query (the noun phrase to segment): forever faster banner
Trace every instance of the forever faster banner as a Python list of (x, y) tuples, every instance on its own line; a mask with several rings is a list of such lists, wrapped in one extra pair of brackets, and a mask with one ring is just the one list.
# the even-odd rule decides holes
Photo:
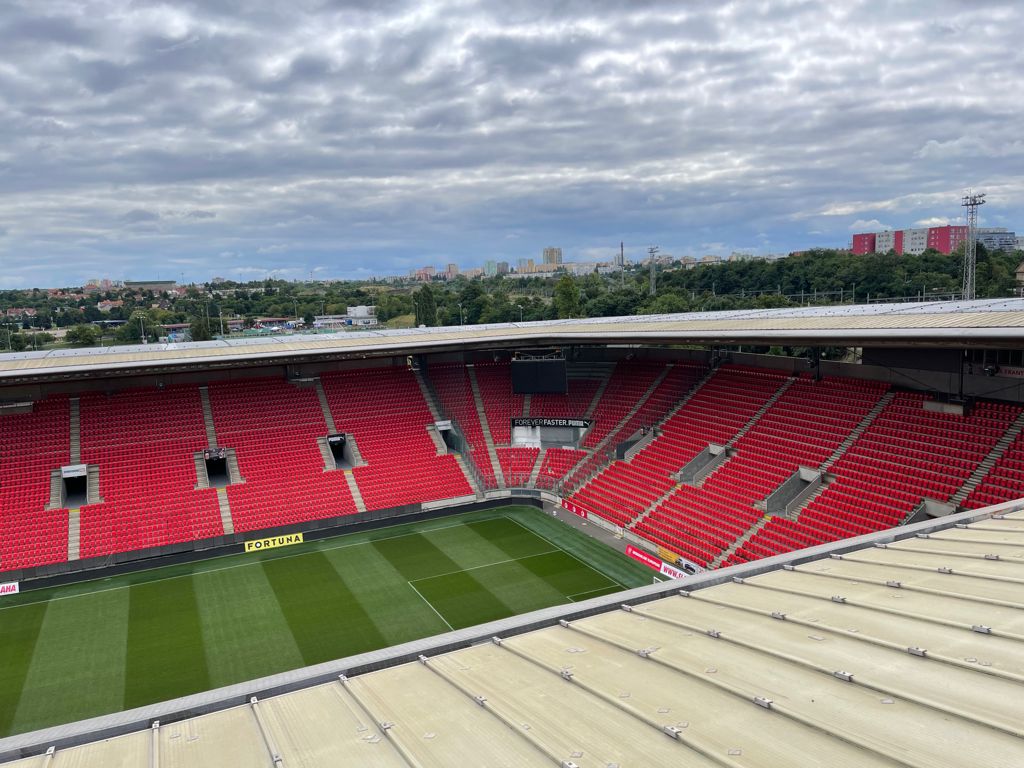
[(245, 542), (245, 552), (250, 552), (298, 544), (304, 541), (304, 533), (295, 533), (291, 534), (255, 540)]

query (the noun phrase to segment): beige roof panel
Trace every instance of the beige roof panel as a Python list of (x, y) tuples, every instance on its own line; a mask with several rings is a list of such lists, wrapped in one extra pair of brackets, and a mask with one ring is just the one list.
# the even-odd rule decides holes
[[(817, 550), (826, 556), (796, 565), (809, 551), (676, 582), (667, 596), (652, 585), (614, 597), (631, 603), (545, 609), (506, 626), (509, 636), (449, 643), (418, 662), (396, 664), (416, 654), (382, 657), (367, 672), (117, 738), (56, 750), (53, 766), (131, 768), (198, 766), (298, 766), (302, 768), (446, 768), (456, 766), (608, 768), (612, 766), (726, 766), (734, 768), (901, 766), (1018, 768), (1024, 764), (1024, 585), (1010, 574), (1020, 572), (1018, 534), (1024, 515), (985, 519), (965, 530), (953, 528), (927, 538), (904, 538), (884, 547), (839, 543)], [(992, 560), (954, 549), (989, 545), (999, 541), (1006, 559)], [(47, 764), (32, 757), (9, 765), (26, 768)], [(884, 533), (873, 539), (891, 541), (896, 534)]]

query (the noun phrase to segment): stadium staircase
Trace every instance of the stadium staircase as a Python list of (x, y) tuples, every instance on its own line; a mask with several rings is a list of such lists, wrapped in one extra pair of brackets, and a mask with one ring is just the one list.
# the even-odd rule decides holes
[(193, 461), (197, 479), (195, 487), (196, 490), (203, 490), (210, 487), (208, 475), (203, 454), (202, 452), (196, 452), (193, 457)]
[(529, 392), (523, 396), (523, 406), (522, 415), (524, 418), (531, 416), (531, 410), (532, 396)]
[(69, 464), (81, 464), (81, 428), (80, 405), (80, 399), (76, 397), (69, 399), (70, 430), (69, 441)]
[(94, 464), (87, 465), (87, 502), (89, 505), (102, 504), (103, 500), (100, 494), (100, 469), (98, 465)]
[[(203, 416), (204, 426), (208, 447), (213, 448), (218, 446), (216, 433), (212, 410), (209, 397), (208, 387), (200, 385), (199, 390)], [(209, 487), (208, 484), (204, 487)]]
[(896, 393), (891, 390), (886, 390), (876, 404), (828, 458), (821, 464), (820, 468), (823, 472), (827, 470), (838, 461), (892, 400)]
[(924, 393), (898, 392), (890, 400), (888, 404), (832, 468), (835, 479), (793, 519), (777, 516), (723, 564), (747, 561), (846, 537), (878, 531), (901, 523), (927, 499), (947, 502), (958, 492), (1021, 416), (1020, 406), (979, 400), (969, 417), (924, 410)]
[(542, 465), (543, 465), (547, 454), (550, 449), (541, 449), (538, 453), (526, 484), (529, 488), (536, 488), (538, 479)]
[(113, 394), (90, 392), (81, 396), (81, 462), (88, 466), (88, 503), (80, 508), (80, 555), (83, 559), (219, 536), (222, 530), (213, 489), (196, 490), (194, 455), (207, 447), (200, 396), (194, 385), (131, 389)]
[[(356, 371), (326, 373), (321, 377), (338, 432), (355, 436), (364, 465), (354, 468), (352, 472), (367, 509), (383, 509), (473, 495), (473, 489), (453, 454), (439, 455), (425, 428), (433, 422), (433, 416), (411, 369), (402, 365)], [(329, 476), (337, 473), (321, 473)]]
[(739, 537), (735, 540), (708, 565), (708, 569), (711, 570), (719, 567), (728, 560), (739, 550), (753, 537), (767, 525), (770, 519), (767, 515), (760, 518)]
[(62, 474), (60, 469), (53, 469), (51, 472), (50, 482), (49, 501), (44, 510), (49, 511), (64, 508), (63, 491), (64, 487)]
[(484, 497), (484, 489), (482, 483), (482, 479), (478, 474), (479, 469), (476, 464), (471, 464), (466, 455), (460, 454), (454, 454), (456, 460), (471, 488), (476, 498), (481, 501)]
[(76, 508), (68, 510), (68, 534), (67, 557), (68, 561), (74, 561), (80, 559), (80, 510)]
[(53, 396), (34, 403), (31, 411), (0, 416), (0, 547), (0, 570), (9, 571), (66, 560), (68, 539), (68, 513), (62, 508), (46, 509), (48, 501), (52, 501), (52, 470), (68, 463), (69, 456), (70, 410), (69, 399), (65, 396)]
[(592, 419), (605, 392), (611, 379), (615, 366), (611, 363), (588, 363), (586, 364), (574, 364), (569, 370), (568, 376), (572, 377), (589, 378), (598, 382), (598, 386), (583, 416), (587, 419)]
[(228, 448), (226, 451), (226, 462), (230, 484), (244, 484), (246, 481), (240, 470), (237, 454), (235, 448)]
[(222, 487), (216, 489), (218, 505), (222, 527), (224, 534), (233, 534), (235, 531), (231, 513), (230, 504), (227, 493), (227, 489)]
[(450, 419), (457, 425), (465, 444), (465, 460), (459, 464), (476, 491), (496, 488), (497, 484), (472, 391), (467, 369), (462, 363), (431, 366), (426, 373), (419, 372), (427, 391), (435, 395), (435, 414)]
[(328, 430), (328, 434), (337, 434), (337, 429), (327, 398), (322, 381), (318, 376), (315, 381), (315, 388), (322, 413)]
[(342, 470), (350, 492), (358, 512), (366, 512), (367, 508), (364, 500), (357, 483), (356, 479), (352, 470)]
[(1014, 444), (1024, 428), (1024, 412), (1023, 410), (1002, 436), (990, 452), (981, 462), (961, 488), (950, 498), (950, 503), (960, 506), (970, 495), (988, 476), (1010, 447)]
[(505, 488), (506, 484), (502, 472), (500, 463), (495, 449), (495, 445), (490, 428), (474, 366), (465, 366), (472, 393), (477, 415), (488, 457), (491, 470), (499, 488)]
[(346, 482), (338, 472), (323, 472), (324, 462), (317, 442), (328, 430), (318, 398), (310, 387), (297, 387), (277, 377), (219, 382), (210, 385), (209, 394), (219, 442), (233, 447), (227, 451), (228, 472), (231, 483), (226, 489), (234, 531), (238, 533), (355, 513), (356, 509)]
[[(591, 405), (594, 424), (583, 437), (582, 445), (591, 451), (567, 472), (569, 487), (577, 487), (587, 481), (610, 460), (605, 454), (612, 441), (634, 418), (661, 383), (665, 380), (672, 366), (632, 366), (625, 368), (630, 363), (618, 363), (602, 389), (599, 385), (600, 400), (596, 392)], [(603, 397), (608, 393), (608, 403)], [(610, 428), (606, 425), (615, 420)]]

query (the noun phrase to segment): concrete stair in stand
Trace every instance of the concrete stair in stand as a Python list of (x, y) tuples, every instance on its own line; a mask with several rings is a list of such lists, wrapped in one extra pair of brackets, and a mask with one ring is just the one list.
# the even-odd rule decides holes
[(950, 502), (955, 505), (960, 505), (982, 482), (1024, 428), (1024, 412), (1013, 422), (991, 450), (981, 462), (961, 488), (951, 497)]
[(87, 503), (90, 505), (104, 503), (100, 493), (100, 466), (91, 464), (87, 466)]
[(542, 448), (538, 453), (534, 466), (533, 466), (526, 485), (530, 488), (536, 488), (536, 486), (541, 467), (548, 449)]
[(64, 506), (63, 491), (63, 478), (60, 469), (51, 470), (49, 502), (45, 508), (48, 511), (62, 508)]
[(233, 534), (234, 530), (233, 521), (228, 498), (226, 488), (217, 488), (217, 495), (218, 503), (224, 534)]
[(204, 424), (208, 447), (217, 447), (217, 440), (208, 389), (206, 386), (200, 386), (199, 389), (204, 420)]
[(493, 473), (500, 488), (505, 488), (506, 486), (500, 463), (497, 457), (494, 442), (492, 437), (475, 371), (472, 365), (467, 365), (466, 367), (476, 407)]
[(317, 438), (318, 447), (324, 462), (324, 471), (332, 471), (338, 468), (337, 467), (333, 454), (330, 449), (328, 440), (326, 436), (322, 436)]
[(350, 470), (343, 470), (344, 475), (354, 502), (356, 507), (359, 512), (366, 512), (367, 508), (359, 488), (353, 472)]
[(80, 560), (80, 510), (76, 508), (69, 510), (68, 529), (68, 561)]
[(708, 565), (708, 571), (717, 568), (737, 551), (759, 531), (765, 526), (770, 518), (768, 516), (764, 516), (759, 519)]
[(197, 452), (194, 456), (194, 464), (196, 473), (197, 481), (195, 488), (197, 490), (206, 489), (210, 487), (209, 483), (209, 479), (202, 452)]
[(81, 464), (80, 415), (80, 398), (70, 398), (69, 402), (70, 410), (70, 428), (69, 451), (69, 464)]
[(328, 434), (336, 434), (336, 426), (332, 415), (324, 388), (321, 380), (318, 376), (315, 381), (315, 387), (321, 408), (328, 430)]
[(829, 457), (821, 464), (820, 470), (825, 471), (839, 460), (856, 440), (864, 432), (896, 395), (892, 390), (885, 392), (880, 399)]
[(477, 474), (471, 469), (466, 457), (461, 454), (453, 454), (463, 473), (477, 498), (478, 499), (484, 499), (484, 493), (481, 487)]

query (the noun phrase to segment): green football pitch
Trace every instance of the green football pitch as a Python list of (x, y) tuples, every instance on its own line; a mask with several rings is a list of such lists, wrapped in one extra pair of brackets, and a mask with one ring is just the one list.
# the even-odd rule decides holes
[(651, 570), (533, 508), (517, 506), (395, 526), (253, 554), (236, 555), (44, 590), (24, 592), (0, 602), (0, 737), (126, 709), (384, 647), (549, 606), (589, 598), (652, 582)]

